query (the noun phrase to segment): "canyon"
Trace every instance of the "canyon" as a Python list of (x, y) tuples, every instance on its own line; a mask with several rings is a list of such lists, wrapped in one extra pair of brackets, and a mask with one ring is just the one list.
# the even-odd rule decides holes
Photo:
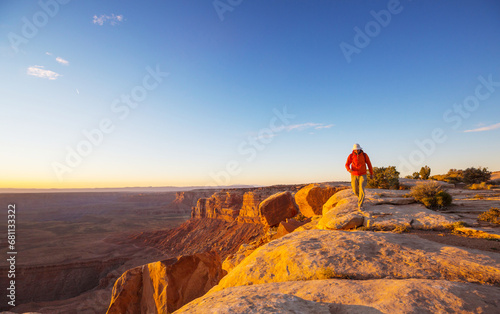
[[(491, 207), (500, 207), (500, 193), (496, 190), (481, 190), (482, 199), (474, 196), (479, 193), (443, 184), (454, 197), (454, 205), (442, 211), (430, 210), (406, 196), (408, 191), (368, 189), (365, 208), (360, 212), (348, 183), (329, 182), (316, 184), (286, 185), (266, 187), (178, 192), (167, 195), (127, 195), (129, 211), (121, 209), (118, 214), (123, 220), (108, 219), (112, 212), (105, 213), (97, 204), (85, 206), (95, 210), (85, 215), (86, 230), (77, 242), (78, 232), (72, 231), (72, 238), (66, 246), (80, 245), (80, 253), (61, 253), (46, 246), (43, 251), (25, 247), (37, 263), (21, 263), (19, 268), (26, 283), (19, 283), (19, 296), (31, 296), (10, 311), (17, 313), (32, 311), (42, 313), (210, 313), (252, 313), (267, 310), (327, 313), (441, 311), (445, 308), (458, 312), (497, 312), (500, 308), (500, 228), (493, 224), (477, 221), (477, 215)], [(125, 225), (104, 237), (89, 238), (89, 229), (99, 235), (99, 228), (104, 229), (118, 222)], [(66, 224), (47, 221), (50, 227), (44, 231), (65, 227), (74, 217), (65, 216)], [(182, 218), (167, 227), (167, 209)], [(402, 183), (410, 186), (419, 183), (414, 180), (401, 179)], [(55, 287), (48, 292), (37, 288), (41, 285)], [(115, 201), (123, 202), (125, 195), (115, 196)], [(149, 205), (137, 209), (138, 200)], [(470, 297), (465, 291), (471, 291), (476, 298)], [(65, 241), (47, 242), (62, 245)], [(106, 224), (98, 224), (107, 216)]]

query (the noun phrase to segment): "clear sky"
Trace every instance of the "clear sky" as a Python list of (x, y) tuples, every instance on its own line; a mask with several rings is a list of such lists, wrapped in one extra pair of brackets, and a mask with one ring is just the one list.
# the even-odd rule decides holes
[(0, 80), (1, 96), (0, 133), (0, 188), (48, 188), (252, 184), (261, 185), (349, 180), (344, 165), (354, 143), (359, 143), (370, 157), (374, 166), (396, 166), (402, 177), (429, 164), (433, 174), (446, 173), (450, 168), (487, 167), (494, 172), (500, 169), (500, 1), (338, 1), (248, 0), (78, 1), (58, 0), (25, 1), (1, 0), (0, 5)]

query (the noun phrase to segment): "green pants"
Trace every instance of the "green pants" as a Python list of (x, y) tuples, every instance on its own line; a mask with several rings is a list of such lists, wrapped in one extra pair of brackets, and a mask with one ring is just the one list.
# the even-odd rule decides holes
[(351, 185), (354, 193), (358, 198), (358, 207), (361, 207), (363, 204), (365, 196), (365, 189), (367, 182), (367, 176), (365, 175), (360, 176), (352, 175), (351, 173)]

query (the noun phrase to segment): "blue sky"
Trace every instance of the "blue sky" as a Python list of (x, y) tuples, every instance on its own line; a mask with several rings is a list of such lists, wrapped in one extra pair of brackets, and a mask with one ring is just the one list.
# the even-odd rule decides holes
[(496, 1), (258, 1), (243, 0), (191, 1), (91, 1), (44, 0), (40, 1), (0, 1), (0, 84), (2, 91), (0, 126), (2, 148), (0, 158), (1, 187), (51, 188), (192, 185), (263, 184), (299, 183), (348, 180), (344, 165), (354, 143), (360, 143), (376, 167), (395, 165), (403, 176), (429, 164), (433, 174), (444, 173), (450, 169), (483, 166), (495, 171), (500, 170), (500, 3)]

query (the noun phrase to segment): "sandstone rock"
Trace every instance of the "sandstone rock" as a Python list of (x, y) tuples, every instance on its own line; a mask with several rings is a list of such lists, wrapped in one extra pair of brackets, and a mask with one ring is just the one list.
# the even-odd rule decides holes
[(300, 211), (304, 216), (309, 217), (322, 214), (322, 210), (323, 206), (328, 199), (334, 194), (339, 191), (344, 189), (347, 187), (340, 187), (322, 186), (318, 184), (309, 184), (298, 191), (295, 195), (295, 200), (298, 206)]
[(244, 260), (244, 258), (248, 256), (259, 247), (263, 245), (264, 243), (262, 238), (261, 240), (252, 242), (253, 243), (247, 244), (242, 244), (236, 253), (232, 254), (231, 254), (226, 258), (222, 264), (222, 269), (228, 273)]
[(469, 283), (451, 282), (440, 280), (411, 279), (407, 280), (396, 280), (386, 279), (353, 281), (349, 280), (331, 279), (324, 280), (281, 282), (228, 288), (219, 292), (211, 293), (199, 298), (179, 309), (176, 313), (218, 313), (222, 314), (237, 313), (323, 313), (327, 314), (336, 313), (476, 313), (500, 313), (500, 287), (484, 286)]
[(275, 282), (317, 279), (326, 271), (334, 277), (358, 279), (394, 278), (401, 279), (415, 278), (483, 283), (500, 285), (500, 254), (448, 246), (426, 240), (410, 234), (398, 234), (378, 232), (358, 232), (315, 230), (294, 232), (264, 245), (256, 250), (246, 258), (227, 275), (210, 292), (222, 290), (229, 287)]
[(197, 203), (197, 204), (193, 209), (191, 214), (192, 218), (205, 218), (220, 219), (228, 221), (234, 221), (237, 217), (242, 206), (243, 200), (243, 191), (226, 191), (222, 190), (213, 194), (210, 198), (200, 198)]
[(223, 275), (219, 255), (213, 252), (208, 252), (199, 254), (170, 259), (137, 267), (127, 271), (117, 280), (113, 289), (112, 299), (107, 313), (170, 313), (205, 293), (218, 282)]
[(397, 206), (384, 204), (375, 206), (368, 207), (364, 210), (370, 213), (371, 217), (371, 227), (377, 230), (391, 230), (400, 226), (417, 229), (444, 229), (449, 225), (457, 221), (453, 216), (448, 215), (433, 211), (420, 204), (414, 204), (402, 206)]
[[(428, 209), (421, 204), (416, 204), (413, 198), (408, 198), (402, 197), (407, 191), (373, 189), (367, 189), (362, 212), (357, 210), (357, 198), (351, 190), (340, 191), (332, 196), (323, 207), (323, 216), (318, 223), (316, 228), (332, 230), (354, 228), (363, 225), (378, 230), (391, 230), (400, 227), (419, 229), (443, 229), (447, 226), (457, 221), (458, 218), (453, 215), (438, 212)], [(364, 217), (363, 222), (360, 217)]]
[(309, 219), (302, 221), (298, 221), (294, 219), (288, 219), (285, 221), (280, 222), (277, 232), (277, 237), (281, 237), (291, 232), (292, 232), (299, 227), (308, 223), (312, 220), (309, 217)]
[(199, 198), (195, 207), (193, 207), (191, 214), (191, 218), (199, 219), (201, 218), (205, 218), (207, 217), (206, 210), (207, 198)]
[[(365, 218), (361, 212), (357, 210), (357, 198), (350, 189), (336, 193), (325, 205), (323, 210), (323, 216), (318, 223), (317, 228), (331, 230), (344, 230), (357, 228), (363, 225)], [(336, 205), (332, 208), (328, 208), (334, 204)]]
[(323, 206), (322, 209), (322, 214), (324, 215), (329, 211), (335, 207), (336, 207), (338, 202), (349, 197), (354, 197), (354, 192), (350, 189), (346, 189), (338, 192), (332, 195)]
[(238, 217), (238, 221), (243, 222), (256, 223), (260, 223), (259, 210), (259, 205), (264, 198), (265, 193), (261, 193), (254, 191), (250, 191), (245, 193), (244, 192), (242, 206)]
[(197, 203), (198, 199), (203, 198), (208, 198), (213, 194), (213, 190), (194, 190), (190, 191), (176, 192), (175, 194), (175, 198), (168, 206), (169, 209), (180, 209), (188, 211), (192, 209)]
[(111, 303), (107, 313), (122, 313), (126, 314), (141, 313), (142, 285), (142, 279), (143, 267), (136, 267), (125, 272), (115, 283), (113, 290)]
[(261, 217), (261, 222), (266, 226), (272, 227), (278, 225), (282, 221), (288, 218), (292, 218), (297, 214), (297, 210), (291, 193), (287, 191), (272, 195), (259, 204), (259, 214)]
[(355, 229), (361, 226), (363, 226), (365, 218), (361, 215), (352, 211), (351, 213), (342, 214), (334, 217), (330, 214), (325, 215), (319, 223), (317, 227), (321, 229), (332, 230), (344, 230)]

